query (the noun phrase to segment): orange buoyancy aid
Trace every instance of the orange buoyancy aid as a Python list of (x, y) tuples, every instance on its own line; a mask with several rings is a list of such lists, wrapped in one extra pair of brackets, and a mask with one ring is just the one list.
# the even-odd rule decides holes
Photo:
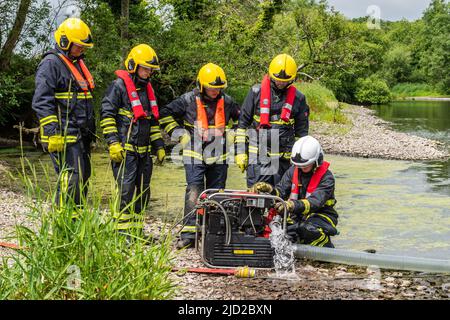
[[(127, 71), (123, 70), (116, 70), (115, 73), (118, 77), (124, 81), (128, 96), (130, 100), (134, 116), (134, 121), (135, 123), (138, 119), (147, 117), (147, 115), (143, 108), (143, 107), (136, 89), (136, 87), (130, 75)], [(149, 100), (153, 116), (157, 121), (159, 118), (159, 110), (154, 92), (150, 82), (148, 82), (146, 87), (148, 100)]]
[[(270, 79), (268, 75), (265, 75), (261, 84), (260, 107), (260, 122), (259, 127), (264, 128), (270, 128), (270, 117), (271, 95), (271, 90)], [(292, 108), (296, 94), (296, 87), (292, 84), (287, 90), (286, 100), (282, 108), (281, 119), (282, 121), (287, 122), (289, 121), (291, 116)]]
[(94, 81), (92, 76), (82, 59), (79, 59), (78, 62), (82, 71), (83, 76), (75, 66), (71, 60), (67, 58), (64, 54), (58, 52), (58, 57), (62, 60), (71, 73), (75, 79), (77, 83), (86, 95), (90, 91), (92, 91), (95, 87)]
[[(197, 114), (197, 125), (198, 131), (203, 141), (208, 141), (209, 124), (206, 110), (199, 96), (196, 96)], [(226, 123), (225, 116), (225, 106), (224, 97), (222, 97), (218, 100), (217, 104), (214, 119), (214, 136), (222, 136), (224, 132)]]
[[(329, 162), (324, 161), (315, 171), (312, 176), (307, 188), (306, 197), (307, 197), (315, 191), (319, 184), (322, 178), (330, 166)], [(298, 200), (300, 191), (299, 188), (299, 167), (295, 167), (293, 176), (292, 181), (291, 193), (289, 199), (292, 200)]]

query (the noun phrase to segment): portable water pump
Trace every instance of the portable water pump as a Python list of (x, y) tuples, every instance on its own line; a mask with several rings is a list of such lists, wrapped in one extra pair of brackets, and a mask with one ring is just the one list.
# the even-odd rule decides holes
[(270, 229), (268, 224), (277, 213), (273, 206), (277, 202), (283, 202), (285, 211), (282, 216), (283, 230), (286, 231), (286, 203), (279, 197), (267, 194), (259, 194), (236, 190), (229, 190), (209, 189), (202, 192), (198, 199), (197, 208), (197, 222), (200, 232), (196, 232), (196, 246), (204, 263), (210, 267), (233, 267), (246, 266), (260, 268), (270, 268), (274, 267), (273, 258), (274, 251), (269, 240)]

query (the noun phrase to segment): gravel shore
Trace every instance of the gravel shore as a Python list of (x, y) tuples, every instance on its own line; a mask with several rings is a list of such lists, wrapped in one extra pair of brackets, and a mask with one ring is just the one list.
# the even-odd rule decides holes
[(310, 126), (311, 130), (311, 135), (315, 136), (321, 143), (323, 148), (326, 153), (358, 157), (406, 160), (432, 160), (447, 159), (449, 155), (447, 146), (440, 142), (392, 130), (387, 122), (375, 116), (374, 111), (363, 107), (348, 105), (343, 111), (347, 117), (351, 122), (351, 124), (341, 124), (321, 123), (311, 122)]
[[(233, 276), (220, 276), (175, 272), (171, 275), (180, 288), (174, 299), (346, 299), (450, 299), (450, 276), (431, 275), (407, 272), (382, 271), (376, 274), (370, 273), (366, 268), (314, 262), (310, 261), (297, 261), (296, 266), (296, 273), (299, 279), (295, 281), (273, 280), (269, 271), (257, 271), (257, 277), (249, 279), (237, 278)], [(444, 145), (437, 142), (394, 131), (389, 128), (389, 124), (374, 116), (371, 110), (355, 106), (349, 106), (343, 110), (352, 123), (344, 125), (311, 123), (311, 134), (320, 140), (326, 153), (339, 154), (351, 156), (409, 160), (427, 160), (449, 158)], [(15, 223), (26, 223), (27, 204), (31, 201), (26, 196), (2, 187), (0, 191), (0, 241), (15, 243), (11, 237)], [(177, 268), (204, 267), (197, 253), (193, 249), (178, 251), (174, 249), (174, 264)], [(164, 229), (161, 220), (149, 216), (146, 225), (146, 231), (157, 234)], [(5, 167), (0, 164), (0, 177), (4, 177)], [(7, 254), (9, 249), (0, 248), (0, 256)]]

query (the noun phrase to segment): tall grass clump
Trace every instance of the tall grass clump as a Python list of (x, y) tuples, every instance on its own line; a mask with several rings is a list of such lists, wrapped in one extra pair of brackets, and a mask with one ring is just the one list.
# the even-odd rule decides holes
[(327, 88), (318, 82), (302, 82), (294, 84), (306, 97), (306, 101), (310, 108), (310, 119), (314, 121), (322, 121), (334, 123), (339, 123), (343, 124), (348, 123), (348, 120), (342, 112), (342, 105), (337, 100), (332, 91)]
[(440, 97), (445, 96), (432, 86), (432, 85), (424, 83), (399, 83), (393, 87), (391, 91), (396, 99), (408, 97)]
[[(170, 237), (147, 245), (140, 239), (138, 234), (131, 233), (128, 238), (116, 232), (115, 223), (110, 214), (101, 210), (101, 196), (91, 189), (89, 200), (82, 198), (82, 206), (76, 206), (70, 197), (60, 205), (55, 205), (55, 191), (45, 191), (40, 187), (34, 166), (24, 160), (22, 170), (18, 174), (25, 186), (27, 192), (31, 199), (26, 224), (16, 225), (16, 238), (20, 247), (8, 256), (2, 258), (0, 269), (0, 299), (166, 299), (171, 297), (175, 288), (169, 277), (171, 269), (171, 258)], [(116, 208), (118, 201), (114, 196), (110, 204), (110, 208)], [(77, 213), (78, 219), (73, 219), (73, 214)]]

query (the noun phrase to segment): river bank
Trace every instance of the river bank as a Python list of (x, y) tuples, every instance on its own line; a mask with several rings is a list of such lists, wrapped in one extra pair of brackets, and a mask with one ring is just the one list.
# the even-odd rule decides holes
[[(296, 272), (301, 280), (293, 282), (270, 279), (268, 272), (259, 272), (256, 278), (252, 279), (184, 273), (173, 273), (172, 276), (179, 289), (175, 299), (350, 299), (450, 299), (450, 277), (434, 276), (418, 273), (383, 271), (374, 273), (364, 268), (314, 262), (310, 261), (297, 261)], [(419, 160), (424, 159), (441, 159), (447, 156), (444, 146), (434, 141), (396, 132), (390, 129), (388, 123), (374, 116), (371, 110), (355, 106), (349, 106), (343, 110), (352, 123), (345, 125), (335, 125), (311, 122), (311, 134), (317, 137), (322, 143), (326, 153), (375, 158)], [(0, 241), (15, 242), (11, 237), (15, 223), (27, 223), (26, 215), (28, 210), (27, 204), (30, 200), (23, 195), (3, 187), (0, 191)], [(174, 266), (178, 268), (195, 267), (204, 267), (197, 253), (191, 250), (176, 251), (174, 247)], [(147, 232), (157, 234), (166, 229), (161, 217), (153, 214), (146, 219)], [(0, 255), (8, 253), (9, 249), (0, 248)], [(432, 153), (433, 158), (423, 158)], [(163, 204), (152, 202), (152, 206)], [(0, 175), (4, 177), (5, 167)], [(167, 184), (174, 184), (171, 179)], [(180, 180), (180, 188), (184, 187)]]
[(363, 107), (352, 105), (347, 105), (343, 110), (345, 115), (349, 120), (350, 124), (319, 123), (311, 122), (310, 126), (311, 130), (311, 135), (315, 136), (321, 143), (323, 148), (326, 153), (356, 157), (390, 159), (401, 160), (430, 160), (447, 159), (449, 155), (448, 147), (441, 142), (424, 138), (409, 134), (396, 131), (390, 128), (389, 122), (383, 120), (374, 115), (374, 111)]

